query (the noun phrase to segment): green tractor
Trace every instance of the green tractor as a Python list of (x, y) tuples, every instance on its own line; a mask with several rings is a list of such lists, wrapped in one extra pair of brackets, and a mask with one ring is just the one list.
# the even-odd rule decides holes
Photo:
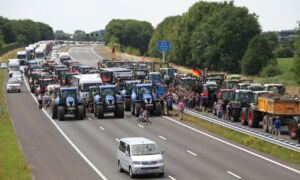
[(56, 97), (52, 106), (52, 117), (53, 119), (57, 119), (61, 121), (65, 119), (65, 115), (74, 115), (76, 119), (83, 120), (85, 116), (85, 113), (83, 104), (80, 97), (78, 96), (78, 92), (77, 88), (69, 87), (71, 88), (62, 88), (57, 92)]
[(245, 125), (247, 124), (247, 118), (246, 114), (247, 114), (250, 103), (254, 102), (253, 101), (253, 92), (250, 90), (237, 90), (235, 91), (234, 100), (230, 102), (231, 106), (231, 116), (230, 120), (234, 122), (238, 122), (241, 118), (241, 123)]
[(264, 94), (271, 93), (270, 91), (254, 91), (253, 93), (253, 97), (254, 99), (252, 103), (250, 103), (250, 106), (247, 115), (246, 115), (248, 123), (248, 126), (252, 128), (258, 128), (259, 126), (259, 121), (263, 118), (261, 114), (258, 110), (258, 99), (260, 95)]
[(99, 119), (103, 119), (104, 117), (104, 113), (111, 112), (113, 112), (115, 117), (120, 118), (124, 118), (124, 105), (121, 95), (119, 99), (116, 93), (116, 86), (114, 85), (102, 85), (100, 86), (99, 86), (97, 95), (94, 98), (94, 102), (95, 116)]

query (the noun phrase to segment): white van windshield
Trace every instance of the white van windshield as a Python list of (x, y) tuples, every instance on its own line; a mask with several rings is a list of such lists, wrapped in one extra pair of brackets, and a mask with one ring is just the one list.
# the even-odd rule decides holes
[(155, 144), (140, 144), (136, 145), (132, 145), (131, 151), (133, 156), (145, 155), (149, 155), (160, 154), (160, 152), (159, 147)]

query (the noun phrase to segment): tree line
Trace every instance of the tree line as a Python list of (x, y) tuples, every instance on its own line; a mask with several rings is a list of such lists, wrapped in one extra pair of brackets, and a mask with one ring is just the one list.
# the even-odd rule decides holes
[(6, 44), (17, 43), (22, 43), (26, 45), (42, 40), (49, 40), (54, 38), (54, 35), (52, 27), (44, 23), (38, 22), (33, 21), (28, 19), (22, 20), (11, 20), (0, 16), (0, 48), (6, 45)]

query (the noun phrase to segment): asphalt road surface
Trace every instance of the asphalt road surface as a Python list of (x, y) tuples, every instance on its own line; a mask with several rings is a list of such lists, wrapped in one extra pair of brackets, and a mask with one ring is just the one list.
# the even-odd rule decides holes
[[(116, 159), (118, 139), (125, 137), (140, 136), (148, 138), (158, 143), (161, 148), (165, 150), (164, 158), (165, 162), (165, 176), (159, 179), (198, 180), (198, 179), (209, 180), (216, 180), (220, 179), (225, 180), (243, 179), (252, 180), (280, 180), (285, 179), (294, 180), (298, 180), (300, 176), (300, 168), (270, 157), (216, 136), (189, 123), (178, 121), (176, 117), (149, 117), (153, 124), (147, 125), (138, 123), (135, 117), (128, 112), (125, 113), (125, 118), (121, 119), (114, 119), (111, 114), (107, 114), (105, 119), (101, 120), (96, 119), (92, 114), (88, 114), (86, 119), (81, 121), (70, 119), (63, 121), (52, 120), (46, 115), (49, 111), (43, 111), (39, 110), (37, 104), (24, 85), (21, 94), (8, 94), (7, 97), (9, 108), (18, 137), (24, 150), (25, 155), (29, 163), (33, 168), (33, 174), (36, 179), (106, 179), (114, 180), (125, 179), (130, 179), (127, 173), (119, 173), (117, 169), (117, 163)], [(72, 58), (77, 60), (84, 64), (95, 66), (96, 62), (103, 56), (93, 47), (77, 47), (70, 50)], [(136, 179), (158, 179), (154, 176), (143, 176)]]

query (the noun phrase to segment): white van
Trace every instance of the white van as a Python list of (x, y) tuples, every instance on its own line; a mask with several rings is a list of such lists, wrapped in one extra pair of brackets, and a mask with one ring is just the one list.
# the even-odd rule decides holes
[(118, 152), (117, 156), (118, 168), (120, 172), (126, 171), (129, 172), (130, 177), (134, 177), (135, 175), (150, 174), (156, 174), (161, 177), (164, 176), (164, 163), (162, 153), (160, 149), (156, 143), (148, 139), (140, 137), (131, 137), (129, 138), (124, 138), (120, 139), (119, 143)]

